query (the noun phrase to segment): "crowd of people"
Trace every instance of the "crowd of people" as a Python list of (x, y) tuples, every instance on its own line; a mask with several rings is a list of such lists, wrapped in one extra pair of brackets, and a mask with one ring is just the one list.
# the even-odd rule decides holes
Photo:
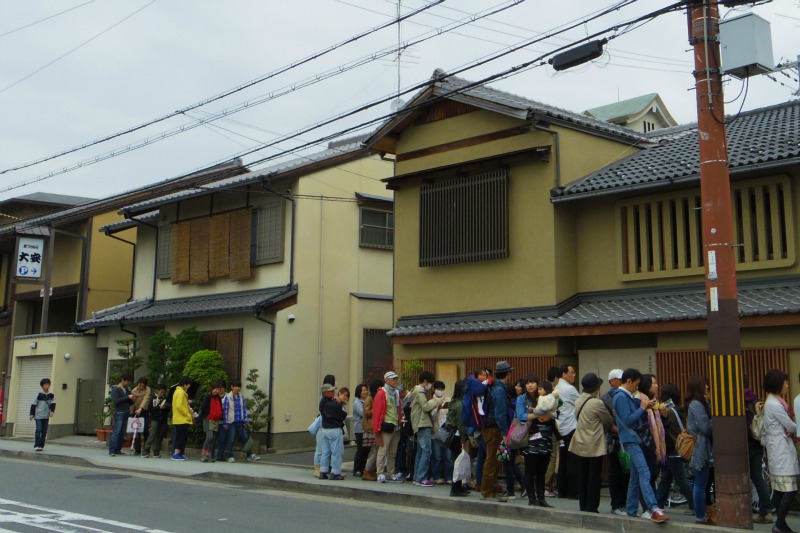
[[(524, 497), (531, 506), (551, 507), (546, 498), (576, 499), (580, 511), (599, 513), (603, 465), (607, 461), (610, 513), (662, 522), (670, 520), (665, 510), (674, 490), (680, 491), (698, 524), (715, 524), (713, 435), (709, 382), (704, 376), (689, 376), (684, 397), (674, 383), (660, 386), (655, 376), (632, 369), (613, 369), (608, 376), (609, 390), (600, 396), (603, 380), (594, 373), (584, 374), (577, 389), (574, 365), (550, 368), (544, 381), (532, 374), (513, 383), (508, 379), (514, 368), (502, 360), (493, 369), (482, 367), (455, 384), (448, 402), (445, 384), (428, 371), (420, 372), (417, 385), (407, 391), (394, 371), (387, 371), (382, 379), (356, 386), (352, 412), (355, 447), (352, 476), (380, 483), (410, 482), (419, 487), (450, 485), (450, 497), (465, 497), (475, 490), (483, 500), (501, 502)], [(753, 522), (774, 523), (772, 533), (792, 533), (785, 519), (797, 491), (800, 466), (795, 445), (798, 430), (792, 416), (800, 409), (800, 395), (793, 410), (787, 401), (789, 383), (787, 373), (774, 368), (764, 376), (763, 388), (767, 396), (762, 403), (745, 382), (748, 448), (751, 480), (759, 499)], [(318, 418), (309, 429), (317, 438), (314, 475), (321, 479), (342, 480), (342, 468), (349, 389), (337, 389), (335, 377), (328, 375), (322, 387)], [(771, 493), (761, 470), (767, 457)], [(498, 482), (503, 471), (504, 487)]]

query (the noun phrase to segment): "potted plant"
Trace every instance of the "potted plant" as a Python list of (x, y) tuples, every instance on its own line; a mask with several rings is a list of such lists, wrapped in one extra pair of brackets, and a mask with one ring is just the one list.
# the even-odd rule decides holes
[(112, 430), (110, 427), (113, 420), (113, 403), (109, 394), (103, 401), (100, 412), (96, 416), (100, 427), (96, 429), (97, 441), (106, 442)]

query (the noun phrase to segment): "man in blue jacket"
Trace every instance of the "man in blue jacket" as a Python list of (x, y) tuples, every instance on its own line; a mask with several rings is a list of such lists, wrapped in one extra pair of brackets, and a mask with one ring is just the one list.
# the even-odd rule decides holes
[(484, 404), (486, 412), (486, 423), (483, 434), (486, 443), (487, 455), (482, 473), (481, 486), (482, 500), (488, 500), (492, 499), (501, 502), (508, 502), (507, 498), (496, 494), (495, 489), (497, 485), (497, 476), (500, 469), (500, 463), (497, 459), (497, 451), (502, 438), (508, 433), (510, 420), (509, 419), (505, 385), (509, 374), (513, 369), (507, 361), (501, 361), (496, 364), (495, 378), (487, 394), (488, 410)]
[(637, 429), (643, 424), (647, 424), (646, 411), (652, 402), (645, 395), (640, 399), (634, 397), (642, 378), (642, 374), (637, 369), (626, 369), (622, 374), (620, 390), (613, 398), (613, 403), (619, 435), (621, 445), (630, 458), (630, 478), (627, 495), (626, 508), (627, 515), (631, 517), (637, 516), (640, 489), (645, 503), (651, 514), (650, 520), (657, 523), (668, 521), (669, 517), (663, 510), (659, 508), (650, 482), (650, 474), (641, 444), (641, 439), (637, 433)]

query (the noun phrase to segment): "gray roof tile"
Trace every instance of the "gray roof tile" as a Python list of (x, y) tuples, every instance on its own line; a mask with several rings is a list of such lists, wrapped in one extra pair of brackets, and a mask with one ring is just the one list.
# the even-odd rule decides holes
[[(566, 201), (604, 194), (656, 187), (674, 183), (699, 180), (699, 161), (697, 123), (655, 131), (648, 135), (650, 139), (659, 143), (609, 165), (552, 193), (554, 201)], [(729, 166), (732, 174), (759, 167), (780, 164), (787, 160), (800, 158), (800, 102), (795, 101), (743, 113), (736, 119), (729, 118), (727, 130)]]
[[(556, 328), (624, 324), (630, 324), (702, 319), (706, 317), (705, 288), (701, 283), (668, 288), (653, 288), (582, 294), (575, 297), (557, 307), (513, 309), (446, 314), (401, 317), (388, 335), (398, 336)], [(792, 313), (800, 313), (800, 276), (759, 280), (740, 281), (738, 285), (740, 316), (772, 315)]]
[(208, 295), (194, 297), (170, 299), (153, 301), (149, 299), (133, 301), (93, 313), (92, 318), (75, 324), (75, 330), (84, 331), (99, 327), (115, 325), (121, 322), (128, 324), (132, 323), (155, 322), (178, 318), (234, 314), (249, 312), (255, 312), (261, 308), (297, 294), (297, 287), (280, 286), (256, 290)]

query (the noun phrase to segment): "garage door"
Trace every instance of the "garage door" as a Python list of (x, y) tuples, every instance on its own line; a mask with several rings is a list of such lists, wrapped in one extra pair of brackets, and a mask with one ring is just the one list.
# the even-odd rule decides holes
[(40, 380), (46, 377), (51, 378), (52, 368), (52, 356), (25, 357), (16, 359), (20, 366), (20, 384), (17, 405), (16, 422), (14, 426), (14, 437), (28, 437), (33, 438), (35, 434), (35, 422), (29, 419), (30, 407), (35, 396), (41, 389)]

